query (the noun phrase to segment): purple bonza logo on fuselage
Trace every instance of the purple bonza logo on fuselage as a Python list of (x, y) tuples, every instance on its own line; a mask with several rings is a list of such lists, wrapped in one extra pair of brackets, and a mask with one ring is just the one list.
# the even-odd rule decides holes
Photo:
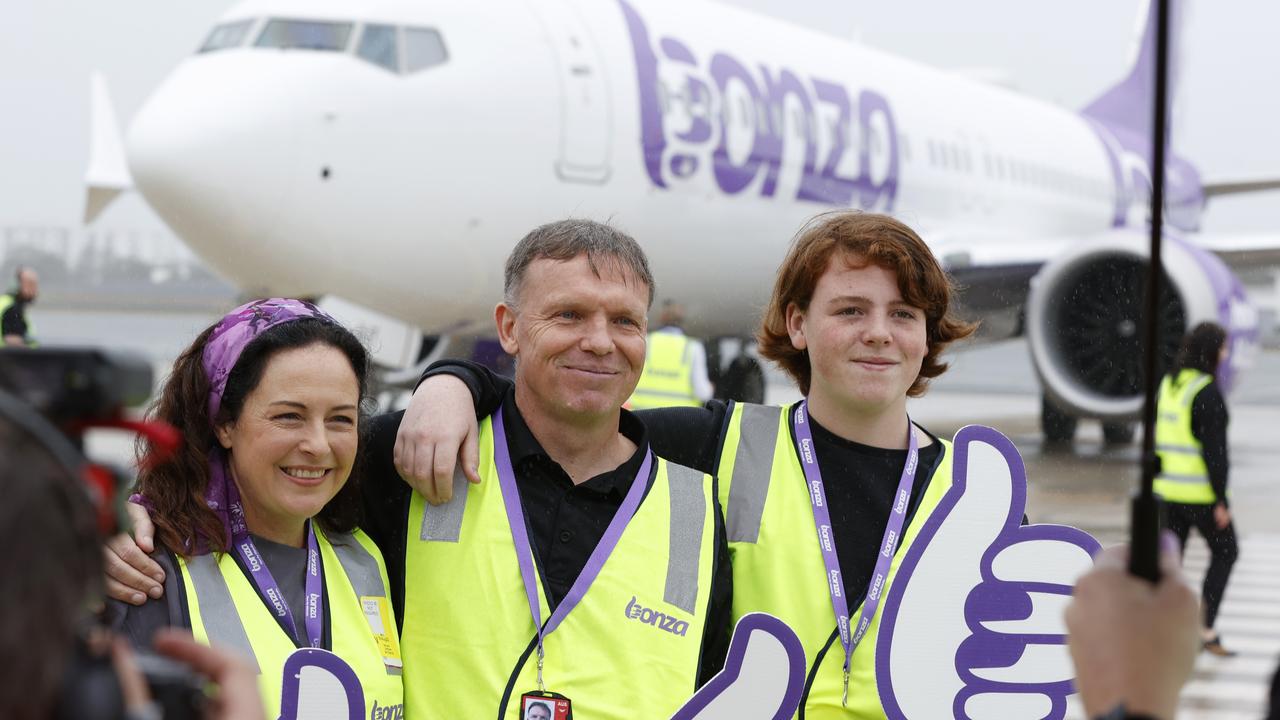
[[(642, 152), (647, 173), (654, 186), (666, 189), (710, 171), (719, 190), (734, 196), (754, 187), (761, 197), (776, 197), (785, 153), (792, 144), (804, 155), (794, 199), (829, 205), (891, 211), (896, 197), (899, 172), (899, 144), (893, 114), (884, 96), (865, 88), (854, 96), (840, 83), (765, 64), (750, 66), (724, 51), (714, 52), (703, 65), (688, 44), (668, 34), (654, 43), (642, 16), (625, 0), (619, 0), (633, 45), (638, 78)], [(737, 113), (750, 124), (749, 151), (740, 159), (731, 150), (731, 114)]]

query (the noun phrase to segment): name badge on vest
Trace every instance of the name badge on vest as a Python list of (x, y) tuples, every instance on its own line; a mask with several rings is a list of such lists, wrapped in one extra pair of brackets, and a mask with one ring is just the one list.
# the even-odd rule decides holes
[(571, 701), (566, 697), (557, 693), (537, 690), (524, 693), (521, 697), (520, 714), (520, 720), (572, 720)]
[(389, 668), (403, 668), (397, 637), (394, 632), (389, 632), (391, 612), (386, 597), (360, 596), (360, 603), (367, 620), (384, 663)]

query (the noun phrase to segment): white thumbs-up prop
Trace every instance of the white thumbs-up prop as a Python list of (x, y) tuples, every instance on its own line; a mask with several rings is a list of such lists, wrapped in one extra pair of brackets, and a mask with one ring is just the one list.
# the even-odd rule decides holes
[(284, 664), (280, 720), (362, 720), (365, 713), (365, 701), (362, 687), (354, 670), (337, 655), (323, 649), (306, 648), (295, 651)]
[(736, 625), (723, 670), (710, 680), (673, 716), (671, 720), (740, 720), (747, 718), (766, 720), (786, 720), (796, 713), (804, 684), (806, 664), (803, 648), (797, 636), (787, 625), (775, 617), (761, 613), (752, 613), (742, 617)]
[(1079, 529), (1054, 525), (1022, 525), (1026, 504), (1026, 470), (1011, 440), (989, 427), (967, 426), (954, 437), (953, 484), (920, 529), (902, 561), (885, 601), (878, 639), (876, 675), (881, 701), (889, 719), (1050, 720), (1064, 717), (1067, 696), (1074, 692), (1072, 664), (1067, 649), (1063, 612), (1076, 580), (1092, 566), (1092, 557), (1101, 548), (1096, 540)]

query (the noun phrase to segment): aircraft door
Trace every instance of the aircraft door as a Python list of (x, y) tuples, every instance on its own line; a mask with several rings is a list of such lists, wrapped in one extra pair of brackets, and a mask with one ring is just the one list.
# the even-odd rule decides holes
[(565, 180), (597, 184), (605, 182), (610, 174), (611, 108), (608, 81), (597, 46), (574, 0), (530, 0), (528, 5), (540, 20), (546, 37), (553, 50), (557, 77), (559, 83), (561, 111), (560, 144), (556, 165), (558, 175)]

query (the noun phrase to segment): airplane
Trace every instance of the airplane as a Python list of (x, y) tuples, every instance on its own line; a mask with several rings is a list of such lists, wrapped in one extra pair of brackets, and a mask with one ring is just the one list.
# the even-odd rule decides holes
[[(501, 291), (503, 261), (516, 240), (537, 224), (572, 215), (612, 221), (640, 240), (650, 258), (660, 298), (678, 299), (689, 310), (690, 333), (747, 344), (787, 244), (800, 226), (817, 212), (848, 207), (895, 214), (916, 227), (960, 285), (966, 315), (983, 319), (985, 341), (1025, 335), (1043, 388), (1042, 423), (1047, 440), (1070, 440), (1080, 418), (1100, 419), (1107, 441), (1128, 442), (1141, 409), (1142, 286), (1148, 254), (1155, 3), (1145, 9), (1128, 74), (1079, 112), (731, 6), (703, 0), (494, 0), (480, 5), (459, 1), (244, 0), (222, 16), (195, 54), (178, 65), (137, 112), (122, 146), (102, 78), (95, 78), (86, 222), (132, 186), (192, 249), (249, 295), (322, 296), (372, 324), (403, 323), (407, 343), (382, 335), (404, 380), (433, 358), (467, 351), (466, 339), (491, 334), (493, 306)], [(1280, 261), (1280, 238), (1260, 236), (1211, 237), (1197, 231), (1208, 198), (1280, 188), (1280, 178), (1206, 184), (1190, 161), (1170, 151), (1166, 176), (1165, 291), (1160, 321), (1166, 360), (1186, 327), (1210, 319), (1227, 326), (1233, 351), (1220, 380), (1229, 387), (1258, 344), (1259, 316), (1231, 269)], [(759, 361), (747, 351), (715, 359), (723, 390), (739, 399), (762, 400), (764, 383)]]

